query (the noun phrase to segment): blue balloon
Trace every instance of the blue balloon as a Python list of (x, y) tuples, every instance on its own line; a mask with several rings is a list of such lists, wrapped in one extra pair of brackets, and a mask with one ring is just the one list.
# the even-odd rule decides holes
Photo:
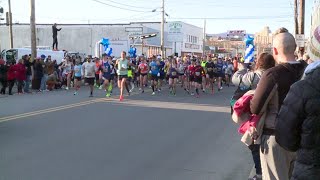
[(109, 46), (109, 39), (105, 38), (102, 38), (101, 42), (100, 40), (100, 44), (102, 44), (104, 48), (104, 51), (106, 51)]
[(112, 51), (113, 49), (112, 48), (108, 48), (107, 51), (107, 55), (110, 56), (112, 55)]
[(246, 47), (248, 47), (251, 43), (251, 45), (255, 45), (254, 44), (253, 40), (254, 42), (254, 37), (250, 36), (247, 36), (246, 40), (245, 38)]
[(129, 53), (131, 58), (135, 58), (136, 56), (136, 48), (130, 48), (128, 52)]

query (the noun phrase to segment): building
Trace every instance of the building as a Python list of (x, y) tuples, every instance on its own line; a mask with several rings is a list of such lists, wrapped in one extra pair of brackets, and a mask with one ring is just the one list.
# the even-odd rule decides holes
[[(59, 49), (78, 52), (95, 55), (97, 50), (97, 42), (103, 38), (108, 38), (110, 42), (110, 47), (113, 48), (113, 56), (120, 56), (120, 51), (124, 50), (127, 51), (131, 47), (137, 48), (137, 54), (144, 54), (148, 56), (162, 53), (161, 52), (160, 37), (161, 22), (132, 22), (127, 24), (61, 24), (57, 26), (63, 29), (58, 33)], [(182, 56), (185, 53), (202, 53), (202, 28), (197, 27), (186, 23), (179, 22), (183, 28), (180, 28), (183, 37), (182, 41), (174, 42), (170, 39), (169, 30), (170, 30), (169, 26), (170, 22), (165, 24), (164, 42), (165, 54), (166, 56), (171, 55), (175, 52)], [(13, 24), (13, 43), (15, 48), (30, 47), (31, 45), (30, 24)], [(37, 40), (37, 46), (52, 46), (52, 24), (37, 24), (36, 28)], [(0, 24), (0, 49), (9, 49), (8, 25)], [(140, 37), (145, 34), (156, 34), (156, 37), (141, 40)]]
[(268, 26), (266, 26), (260, 31), (256, 33), (255, 32), (254, 38), (254, 42), (256, 50), (256, 53), (259, 54), (263, 52), (266, 52), (271, 53), (272, 47), (272, 36), (271, 31)]

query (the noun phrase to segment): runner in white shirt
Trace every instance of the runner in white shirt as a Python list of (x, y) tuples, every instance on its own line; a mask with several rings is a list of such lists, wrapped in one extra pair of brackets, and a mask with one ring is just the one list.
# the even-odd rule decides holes
[(92, 57), (88, 56), (87, 61), (88, 62), (84, 62), (82, 66), (82, 77), (83, 75), (87, 84), (88, 82), (90, 89), (90, 96), (88, 97), (93, 97), (93, 92), (95, 80), (95, 74), (97, 71), (98, 70), (94, 62), (92, 62)]

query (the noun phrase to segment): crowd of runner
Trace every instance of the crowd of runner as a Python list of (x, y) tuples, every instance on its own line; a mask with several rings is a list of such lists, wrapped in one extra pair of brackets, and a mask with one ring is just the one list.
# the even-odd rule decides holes
[(164, 60), (155, 55), (150, 57), (140, 56), (134, 58), (130, 57), (123, 51), (120, 58), (116, 59), (105, 54), (103, 54), (101, 59), (93, 57), (89, 55), (83, 62), (79, 59), (72, 57), (66, 56), (62, 63), (58, 64), (55, 60), (51, 60), (51, 57), (42, 56), (33, 62), (30, 61), (30, 56), (26, 55), (16, 64), (0, 61), (0, 72), (3, 76), (10, 75), (10, 77), (6, 82), (2, 80), (2, 87), (1, 94), (5, 94), (6, 88), (9, 85), (9, 94), (12, 95), (12, 88), (17, 81), (19, 94), (28, 93), (30, 84), (32, 84), (32, 88), (39, 92), (62, 88), (68, 90), (73, 87), (75, 90), (74, 95), (78, 94), (80, 88), (84, 81), (90, 88), (90, 96), (93, 96), (94, 87), (106, 90), (106, 97), (110, 97), (116, 82), (120, 92), (120, 100), (123, 100), (124, 89), (129, 95), (137, 87), (141, 93), (144, 93), (146, 87), (152, 89), (152, 96), (157, 92), (161, 92), (163, 85), (168, 83), (170, 95), (176, 95), (178, 86), (179, 86), (188, 94), (200, 97), (200, 91), (214, 93), (216, 88), (220, 92), (224, 84), (229, 86), (231, 76), (237, 69), (237, 59), (207, 56), (200, 58), (188, 55), (185, 57), (169, 57)]

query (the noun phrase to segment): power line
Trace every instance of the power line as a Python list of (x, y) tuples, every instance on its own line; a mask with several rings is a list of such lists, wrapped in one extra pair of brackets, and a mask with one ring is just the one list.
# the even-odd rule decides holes
[(126, 6), (134, 8), (143, 9), (147, 9), (147, 7), (136, 6), (125, 4), (118, 2), (110, 0), (102, 0), (104, 1), (108, 1), (119, 5)]
[(287, 17), (291, 15), (285, 15), (283, 16), (255, 16), (239, 17), (240, 16), (236, 17), (185, 17), (181, 18), (177, 17), (169, 17), (169, 19), (199, 19), (204, 20), (202, 19), (213, 20), (230, 20), (245, 19), (245, 20), (252, 19), (274, 19), (285, 18), (289, 18)]
[(149, 12), (151, 11), (146, 11), (136, 10), (124, 8), (117, 6), (116, 6), (102, 2), (98, 0), (91, 0), (97, 2), (101, 4), (105, 4), (104, 5), (116, 8), (129, 11), (138, 12)]

